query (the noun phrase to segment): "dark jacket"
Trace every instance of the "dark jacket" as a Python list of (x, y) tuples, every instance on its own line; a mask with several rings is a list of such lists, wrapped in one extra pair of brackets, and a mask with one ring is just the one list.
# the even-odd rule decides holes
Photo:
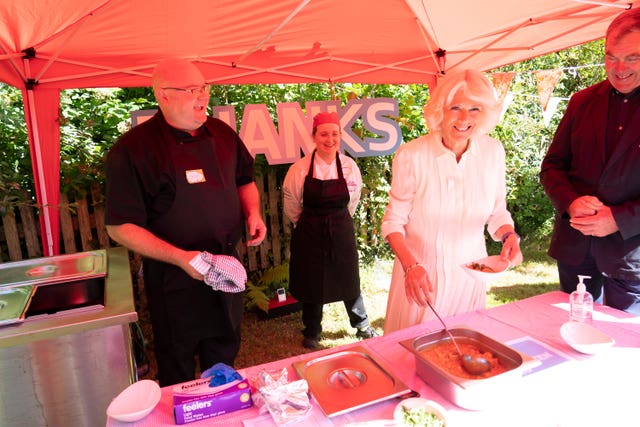
[[(548, 254), (559, 261), (571, 264), (579, 264), (590, 249), (596, 261), (599, 270), (610, 277), (628, 280), (640, 280), (640, 109), (631, 119), (627, 129), (607, 162), (605, 156), (605, 140), (608, 105), (612, 86), (607, 80), (576, 93), (570, 100), (565, 114), (558, 127), (551, 145), (541, 165), (540, 180), (556, 211), (556, 220)], [(570, 226), (567, 210), (572, 201), (583, 195), (595, 196), (611, 209), (620, 231), (604, 237), (585, 236)]]

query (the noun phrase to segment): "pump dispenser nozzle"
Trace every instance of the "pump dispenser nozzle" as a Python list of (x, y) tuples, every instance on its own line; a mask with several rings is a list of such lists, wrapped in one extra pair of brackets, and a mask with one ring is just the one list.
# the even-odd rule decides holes
[(586, 286), (583, 282), (584, 279), (589, 279), (592, 277), (590, 276), (582, 275), (578, 275), (579, 282), (577, 285), (577, 291), (580, 293), (584, 293), (586, 290)]

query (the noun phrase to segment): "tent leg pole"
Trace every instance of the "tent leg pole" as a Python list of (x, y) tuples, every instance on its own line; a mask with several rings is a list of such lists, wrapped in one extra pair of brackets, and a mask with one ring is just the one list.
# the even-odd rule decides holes
[(35, 103), (32, 90), (26, 90), (29, 101), (29, 112), (31, 120), (34, 146), (34, 150), (36, 157), (36, 167), (38, 174), (38, 180), (42, 202), (42, 210), (44, 218), (45, 234), (43, 237), (46, 241), (46, 245), (44, 245), (46, 250), (45, 256), (53, 256), (53, 243), (47, 193), (44, 174), (44, 170), (42, 162), (42, 156), (40, 146), (40, 141), (38, 127), (37, 115), (35, 111)]

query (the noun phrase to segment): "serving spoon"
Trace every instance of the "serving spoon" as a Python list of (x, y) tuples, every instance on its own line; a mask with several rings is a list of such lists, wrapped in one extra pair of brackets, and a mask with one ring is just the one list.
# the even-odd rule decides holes
[(453, 343), (460, 357), (462, 367), (470, 374), (475, 375), (480, 375), (490, 370), (491, 366), (488, 360), (480, 356), (474, 357), (468, 354), (463, 354), (453, 335), (435, 309), (427, 299), (428, 305), (440, 322)]

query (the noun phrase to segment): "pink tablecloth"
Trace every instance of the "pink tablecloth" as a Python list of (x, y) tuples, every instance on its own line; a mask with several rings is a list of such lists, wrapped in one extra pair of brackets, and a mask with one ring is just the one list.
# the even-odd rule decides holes
[[(597, 355), (587, 356), (576, 352), (563, 341), (559, 333), (560, 326), (568, 319), (568, 295), (561, 292), (551, 292), (488, 310), (469, 313), (445, 319), (450, 327), (466, 326), (506, 344), (523, 340), (548, 349), (553, 356), (534, 372), (524, 375), (512, 393), (502, 396), (486, 410), (470, 411), (458, 407), (441, 396), (415, 374), (415, 357), (398, 342), (441, 329), (437, 322), (429, 322), (359, 343), (388, 366), (399, 379), (422, 396), (440, 403), (448, 412), (448, 427), (485, 426), (525, 427), (622, 426), (640, 426), (636, 387), (640, 382), (640, 319), (607, 307), (595, 305), (594, 325), (616, 339), (615, 346)], [(304, 420), (294, 425), (307, 426), (341, 426), (376, 420), (391, 420), (398, 400), (393, 399), (331, 418), (326, 418), (317, 404)], [(269, 415), (261, 415), (255, 407), (187, 425), (191, 427), (209, 426), (266, 427), (275, 426)], [(136, 423), (120, 423), (110, 419), (107, 423), (107, 427), (162, 427), (175, 425), (171, 405), (171, 393), (168, 387), (163, 389), (161, 402), (149, 416)], [(291, 363), (311, 357), (306, 354), (299, 356), (241, 370), (243, 376), (250, 378), (263, 369), (280, 369), (287, 367), (291, 378), (297, 378)], [(545, 359), (550, 354), (542, 353), (538, 358)], [(338, 349), (326, 349), (324, 353), (334, 352)]]

